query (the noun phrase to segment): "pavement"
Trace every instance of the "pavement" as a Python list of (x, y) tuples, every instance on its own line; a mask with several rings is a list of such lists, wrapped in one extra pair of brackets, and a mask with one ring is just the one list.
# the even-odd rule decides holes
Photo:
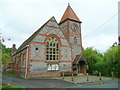
[[(100, 81), (100, 77), (99, 76), (95, 76), (89, 75), (88, 78), (89, 81), (87, 81), (87, 76), (82, 74), (81, 74), (77, 76), (74, 76), (73, 80), (72, 82), (71, 76), (66, 76), (65, 75), (64, 80), (75, 84), (87, 84), (85, 83), (90, 84), (98, 84), (96, 83), (100, 84), (98, 83), (102, 84), (100, 83), (106, 83), (112, 81), (113, 82), (114, 81), (118, 82), (118, 79), (116, 78), (115, 77), (113, 81), (111, 77), (104, 77), (102, 76)], [(62, 77), (50, 77), (53, 79), (62, 79)]]
[(4, 75), (0, 74), (0, 77), (2, 77), (2, 83), (0, 83), (1, 84), (8, 84), (14, 86), (20, 86), (28, 88), (93, 88), (91, 87), (95, 88), (99, 88), (100, 87), (105, 88), (109, 87), (107, 88), (115, 87), (113, 88), (118, 88), (118, 80), (116, 79), (112, 80), (111, 78), (106, 77), (102, 77), (102, 78), (101, 82), (98, 77), (94, 76), (89, 76), (89, 81), (86, 80), (86, 76), (85, 75), (79, 76), (74, 76), (74, 81), (71, 80), (71, 77), (68, 76), (64, 78), (64, 79), (63, 81), (62, 77), (58, 77), (44, 78), (28, 79), (23, 79), (19, 77), (7, 76), (9, 75), (2, 74)]

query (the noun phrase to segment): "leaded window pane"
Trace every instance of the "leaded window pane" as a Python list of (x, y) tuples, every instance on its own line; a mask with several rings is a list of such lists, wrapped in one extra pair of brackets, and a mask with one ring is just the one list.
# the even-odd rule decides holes
[(59, 45), (58, 44), (58, 40), (54, 37), (53, 36), (49, 38), (46, 43), (46, 60), (58, 60), (59, 50), (58, 49)]

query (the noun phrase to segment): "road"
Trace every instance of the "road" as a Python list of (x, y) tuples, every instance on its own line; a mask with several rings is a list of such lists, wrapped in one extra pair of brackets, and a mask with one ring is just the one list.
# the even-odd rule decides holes
[[(80, 85), (68, 87), (69, 88), (118, 88), (118, 86), (119, 86), (117, 82), (115, 83), (109, 83), (105, 84), (93, 85), (88, 85), (82, 86)], [(119, 82), (119, 84), (120, 84), (120, 83)]]
[(70, 86), (74, 86), (75, 84), (62, 80), (50, 79), (24, 79), (17, 77), (13, 77), (6, 75), (2, 75), (2, 82), (3, 84), (7, 83), (8, 85), (8, 83), (13, 86), (20, 86), (28, 88), (64, 88)]
[[(86, 83), (80, 84), (74, 84), (63, 80), (53, 79), (23, 79), (18, 77), (14, 77), (6, 75), (3, 74), (2, 76), (0, 73), (0, 77), (2, 77), (2, 83), (4, 84), (8, 84), (8, 83), (13, 86), (20, 86), (28, 88), (118, 88), (118, 84), (117, 81), (107, 82), (106, 83), (106, 84), (93, 85), (91, 84)], [(96, 84), (95, 82), (94, 84)]]

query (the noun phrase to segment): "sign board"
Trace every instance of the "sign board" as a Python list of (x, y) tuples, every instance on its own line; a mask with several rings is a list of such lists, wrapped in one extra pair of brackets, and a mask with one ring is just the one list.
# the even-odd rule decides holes
[(59, 64), (49, 64), (47, 70), (59, 70)]

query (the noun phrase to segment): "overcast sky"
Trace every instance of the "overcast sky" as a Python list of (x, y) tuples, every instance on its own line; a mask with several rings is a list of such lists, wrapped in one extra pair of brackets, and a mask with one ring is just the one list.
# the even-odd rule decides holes
[[(56, 20), (59, 22), (68, 4), (69, 1), (70, 5), (73, 9), (79, 18), (83, 23), (82, 24), (82, 36), (83, 46), (84, 48), (89, 47), (94, 47), (102, 53), (106, 51), (114, 42), (118, 41), (118, 14), (117, 16), (118, 10), (118, 1), (120, 0), (0, 0), (0, 28), (2, 33), (2, 37), (4, 37), (6, 41), (3, 43), (8, 47), (12, 47), (12, 44), (16, 44), (18, 48), (22, 43), (48, 20), (53, 16), (55, 16)], [(7, 38), (11, 38), (11, 41), (8, 41)]]

